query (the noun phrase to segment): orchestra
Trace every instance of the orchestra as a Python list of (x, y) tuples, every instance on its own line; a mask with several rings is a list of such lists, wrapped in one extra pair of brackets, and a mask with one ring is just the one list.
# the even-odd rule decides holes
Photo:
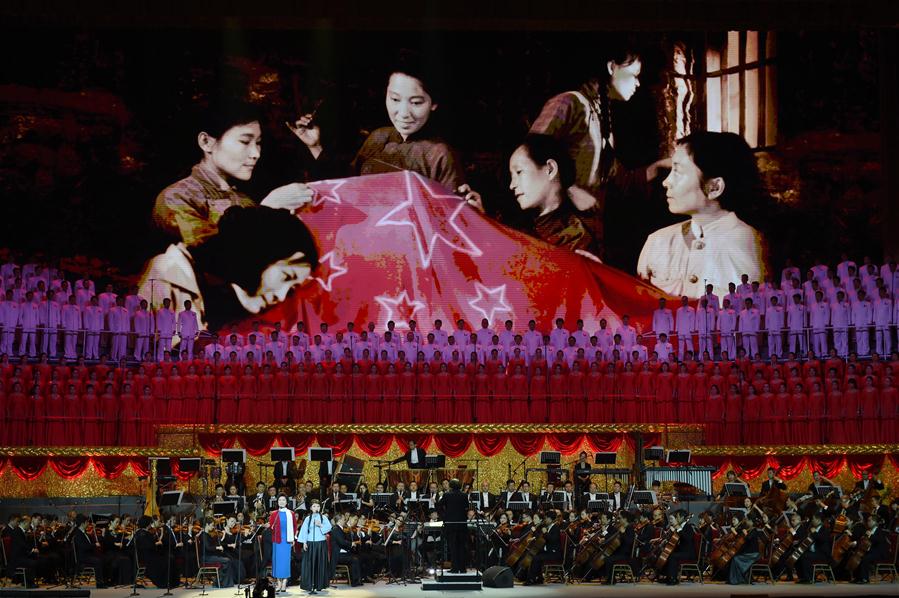
[[(558, 471), (551, 471), (536, 493), (528, 480), (508, 480), (505, 489), (493, 492), (488, 481), (475, 482), (463, 493), (459, 480), (431, 479), (419, 490), (417, 477), (389, 488), (382, 481), (371, 494), (363, 481), (351, 489), (335, 480), (319, 504), (320, 489), (298, 475), (295, 495), (277, 494), (270, 506), (265, 499), (277, 489), (260, 481), (251, 495), (240, 498), (238, 513), (214, 516), (215, 496), (225, 497), (222, 486), (192, 513), (142, 515), (135, 521), (128, 515), (110, 517), (69, 513), (67, 519), (37, 515), (10, 516), (2, 530), (8, 567), (23, 571), (29, 584), (54, 584), (91, 567), (98, 587), (130, 585), (136, 581), (169, 588), (196, 585), (197, 567), (215, 565), (220, 587), (249, 583), (272, 565), (273, 547), (278, 544), (278, 589), (300, 583), (304, 557), (311, 560), (309, 545), (327, 538), (327, 548), (315, 551), (315, 579), (309, 571), (309, 587), (322, 587), (345, 564), (353, 587), (386, 579), (400, 580), (497, 565), (509, 566), (521, 584), (544, 584), (544, 564), (561, 564), (569, 579), (608, 584), (628, 573), (633, 578), (674, 585), (687, 579), (683, 565), (692, 563), (704, 577), (730, 584), (747, 584), (759, 578), (755, 564), (767, 564), (774, 579), (811, 583), (827, 565), (839, 581), (870, 583), (876, 566), (894, 559), (899, 508), (877, 476), (867, 471), (853, 488), (843, 488), (817, 471), (809, 488), (792, 488), (771, 468), (757, 496), (730, 496), (733, 485), (743, 483), (736, 471), (728, 471), (721, 489), (699, 514), (691, 503), (691, 485), (675, 481), (671, 491), (654, 479), (654, 504), (635, 500), (632, 479), (615, 479), (604, 493), (579, 457), (569, 476), (585, 491), (576, 497), (572, 480), (557, 489)], [(276, 474), (305, 471), (305, 463), (289, 462)], [(140, 565), (142, 579), (135, 580), (135, 558)]]

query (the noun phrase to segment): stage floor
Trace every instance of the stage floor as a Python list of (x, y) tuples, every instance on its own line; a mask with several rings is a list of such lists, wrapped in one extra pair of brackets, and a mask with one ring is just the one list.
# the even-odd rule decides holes
[[(517, 585), (513, 588), (506, 589), (486, 588), (476, 595), (486, 598), (525, 597), (539, 598), (557, 596), (594, 597), (598, 595), (605, 597), (630, 597), (647, 596), (684, 597), (702, 596), (715, 597), (745, 596), (760, 597), (815, 597), (822, 596), (899, 597), (899, 584), (879, 583), (860, 585), (844, 583), (832, 584), (798, 585), (793, 583), (759, 584), (748, 586), (730, 586), (720, 583), (687, 583), (676, 586), (668, 586), (646, 583), (609, 586), (593, 584), (578, 584), (564, 585), (555, 583), (538, 586)], [(355, 588), (342, 584), (318, 594), (331, 598), (404, 598), (448, 595), (457, 596), (468, 596), (475, 593), (463, 591), (423, 592), (420, 584), (394, 585), (379, 582)], [(128, 598), (130, 588), (91, 589), (91, 598)], [(243, 591), (236, 593), (236, 588), (224, 589), (206, 589), (209, 598), (232, 598), (244, 595)], [(173, 589), (174, 598), (197, 598), (200, 594), (200, 589)], [(278, 598), (304, 598), (308, 593), (292, 586), (286, 594), (277, 594)], [(147, 588), (138, 590), (140, 598), (159, 598), (165, 591)]]

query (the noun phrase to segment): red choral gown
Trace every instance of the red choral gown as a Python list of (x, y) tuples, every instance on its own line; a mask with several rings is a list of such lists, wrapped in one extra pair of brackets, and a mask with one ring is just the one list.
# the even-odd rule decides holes
[(258, 412), (257, 389), (257, 378), (250, 373), (244, 373), (241, 377), (238, 383), (238, 402), (236, 423), (244, 423), (248, 424), (259, 423), (257, 416)]
[[(478, 372), (474, 377), (474, 394), (475, 416), (477, 423), (489, 423), (495, 421), (494, 402), (494, 398), (491, 392), (490, 376), (485, 372)], [(501, 415), (497, 411), (496, 415)]]
[(67, 436), (66, 429), (66, 406), (64, 397), (58, 392), (52, 392), (47, 396), (46, 407), (46, 438), (49, 444), (58, 445), (73, 445)]
[(151, 390), (159, 410), (158, 418), (160, 423), (169, 423), (168, 398), (168, 387), (167, 378), (160, 376), (154, 376), (150, 381)]
[(138, 446), (140, 442), (139, 425), (139, 406), (133, 392), (123, 392), (120, 396), (121, 415), (118, 441), (120, 445), (129, 446)]
[(824, 416), (825, 396), (823, 392), (819, 391), (815, 392), (814, 391), (808, 394), (807, 403), (807, 411), (809, 420), (808, 427), (808, 440), (809, 444), (820, 444), (824, 443), (823, 435), (824, 433)]
[(420, 371), (417, 376), (418, 392), (413, 411), (413, 421), (417, 423), (435, 423), (435, 402), (434, 404), (435, 381), (434, 374), (430, 372)]
[(548, 417), (547, 392), (547, 380), (543, 374), (533, 375), (529, 383), (530, 403), (530, 420), (535, 423), (542, 423), (546, 422)]
[(860, 435), (861, 422), (859, 416), (860, 406), (860, 393), (857, 389), (847, 388), (843, 393), (844, 414), (843, 421), (843, 439), (840, 443), (854, 444), (852, 443), (864, 442)]
[(825, 429), (826, 443), (831, 444), (835, 444), (844, 443), (843, 438), (844, 433), (843, 426), (844, 408), (843, 399), (843, 395), (842, 391), (830, 389), (825, 395), (827, 402), (827, 410), (828, 414), (825, 421)]
[(383, 406), (382, 421), (386, 423), (397, 423), (400, 419), (399, 376), (395, 373), (389, 372), (383, 375), (382, 394), (383, 392)]
[[(215, 422), (215, 397), (217, 393), (218, 385), (218, 378), (213, 374), (204, 374), (200, 376), (199, 398), (197, 404), (196, 422), (199, 424), (208, 424)], [(141, 396), (142, 392), (137, 395)]]
[(639, 422), (647, 422), (655, 420), (656, 376), (650, 369), (645, 369), (637, 375), (637, 383), (636, 387), (637, 395)]
[(329, 420), (327, 413), (328, 407), (329, 385), (329, 375), (324, 371), (319, 372), (317, 371), (311, 374), (309, 390), (310, 399), (308, 412), (302, 422), (307, 423), (323, 423)]
[(117, 441), (119, 421), (119, 400), (117, 395), (113, 392), (104, 392), (99, 398), (101, 425), (101, 438), (104, 446), (112, 446), (116, 445)]
[[(200, 391), (201, 383), (199, 375), (188, 373), (182, 379), (181, 385), (184, 409), (184, 413), (182, 416), (182, 421), (192, 424), (198, 423), (200, 404)], [(135, 385), (137, 396), (141, 393)]]
[(274, 423), (277, 421), (274, 417), (274, 402), (273, 397), (274, 375), (269, 372), (260, 374), (257, 380), (256, 398), (255, 402), (256, 406), (254, 417), (255, 423)]
[(896, 443), (899, 439), (899, 411), (899, 391), (894, 385), (881, 389), (881, 424), (879, 442), (884, 443)]
[(774, 443), (777, 440), (772, 435), (773, 417), (770, 415), (775, 412), (776, 404), (775, 406), (776, 397), (772, 392), (758, 394), (759, 408), (759, 415), (754, 426), (754, 435), (759, 444), (765, 445)]
[[(96, 394), (92, 392), (86, 393), (81, 397), (81, 416), (83, 424), (83, 441), (86, 446), (98, 446), (102, 444), (102, 440), (100, 424), (100, 411), (99, 400)], [(10, 401), (11, 403), (14, 395), (10, 395)]]
[(331, 375), (330, 384), (330, 395), (331, 399), (327, 410), (329, 415), (328, 419), (330, 423), (345, 424), (352, 423), (352, 403), (349, 399), (349, 393), (350, 381), (346, 374), (336, 371)]
[(876, 387), (865, 387), (860, 392), (861, 431), (860, 442), (868, 444), (878, 442), (880, 437), (880, 422), (882, 415), (880, 409), (880, 393)]
[(675, 414), (674, 400), (675, 386), (675, 375), (669, 371), (667, 372), (661, 372), (656, 375), (656, 404), (655, 421), (662, 423), (670, 423), (676, 421)]
[(360, 371), (355, 371), (349, 375), (348, 386), (348, 393), (350, 405), (351, 421), (356, 422), (364, 421), (364, 404), (366, 389), (367, 376)]
[(39, 393), (34, 395), (29, 396), (30, 405), (31, 419), (25, 424), (31, 427), (29, 444), (33, 446), (47, 445), (47, 438), (46, 429), (47, 425), (46, 404), (43, 393)]
[(568, 376), (567, 407), (567, 411), (568, 421), (575, 423), (586, 421), (585, 383), (583, 371), (572, 371)]
[(770, 436), (773, 442), (777, 444), (789, 444), (789, 435), (791, 431), (790, 414), (791, 400), (791, 396), (788, 392), (778, 393), (774, 395), (773, 409), (770, 415)]
[(723, 395), (718, 394), (707, 398), (704, 414), (704, 421), (706, 425), (705, 432), (705, 443), (709, 445), (716, 445), (725, 444), (724, 435), (725, 400)]
[(510, 376), (505, 372), (498, 371), (490, 377), (490, 387), (491, 401), (492, 421), (497, 422), (522, 422), (522, 418), (526, 417), (526, 412), (522, 413), (513, 413), (511, 410), (511, 403), (509, 383), (510, 383)]
[(398, 421), (401, 423), (412, 423), (416, 402), (416, 388), (417, 376), (413, 369), (409, 368), (403, 370), (399, 377), (399, 405)]
[(434, 404), (433, 421), (436, 423), (447, 423), (452, 417), (452, 400), (454, 382), (453, 377), (448, 371), (440, 371), (435, 375), (434, 384), (434, 391), (435, 399)]
[(789, 410), (790, 414), (789, 423), (790, 434), (789, 439), (789, 444), (809, 444), (809, 430), (808, 426), (809, 422), (807, 400), (804, 393), (800, 392), (793, 392), (790, 396), (790, 403)]
[(761, 410), (761, 401), (758, 394), (748, 394), (743, 402), (742, 444), (755, 445), (759, 444), (759, 421)]
[(364, 399), (362, 403), (362, 411), (363, 417), (361, 421), (368, 423), (377, 423), (382, 421), (383, 406), (382, 389), (382, 377), (380, 373), (374, 373), (370, 372), (365, 379), (365, 390)]
[(289, 418), (291, 422), (302, 422), (306, 421), (308, 411), (310, 402), (309, 397), (309, 376), (305, 369), (301, 367), (291, 375), (291, 398), (289, 408)]
[(513, 374), (509, 377), (510, 411), (510, 415), (521, 421), (530, 421), (530, 412), (528, 402), (528, 379), (523, 373)]
[(82, 409), (81, 401), (78, 393), (67, 393), (64, 398), (64, 427), (65, 431), (62, 437), (67, 445), (74, 446), (83, 445), (87, 446), (84, 440), (84, 419), (86, 415)]
[(729, 445), (737, 445), (741, 444), (742, 428), (742, 423), (743, 397), (738, 393), (728, 393), (724, 395), (725, 397), (725, 412), (723, 436), (722, 443)]
[(453, 375), (453, 389), (452, 412), (441, 412), (439, 402), (438, 405), (438, 418), (450, 418), (439, 421), (439, 423), (470, 423), (472, 420), (472, 388), (471, 379), (469, 375), (463, 372)]
[[(617, 377), (620, 399), (614, 407), (612, 413), (615, 422), (620, 423), (635, 423), (639, 421), (639, 411), (637, 399), (637, 384), (638, 374), (631, 370), (623, 370)], [(610, 380), (615, 374), (604, 373), (604, 396)], [(611, 385), (614, 386), (614, 380)]]
[(568, 417), (568, 382), (566, 373), (555, 373), (550, 376), (548, 387), (549, 391), (549, 404), (548, 409), (549, 421), (553, 423), (567, 423), (570, 421)]
[(586, 423), (596, 423), (607, 421), (605, 418), (609, 417), (610, 411), (604, 399), (603, 390), (603, 376), (599, 370), (592, 370), (586, 375), (585, 390), (586, 399), (585, 416)]
[(217, 420), (221, 423), (240, 423), (238, 417), (239, 402), (238, 397), (238, 382), (236, 378), (233, 374), (227, 374), (217, 377), (218, 409)]
[(166, 386), (167, 392), (167, 410), (166, 421), (174, 423), (183, 423), (187, 414), (186, 411), (183, 398), (183, 380), (181, 376), (177, 375), (173, 375), (168, 378)]
[[(286, 370), (280, 370), (275, 374), (272, 387), (272, 405), (273, 407), (272, 420), (278, 423), (290, 423), (289, 403), (291, 379), (291, 373)], [(344, 420), (348, 423), (351, 422), (351, 410), (350, 415)], [(344, 409), (348, 403), (346, 395), (344, 398)]]
[(675, 385), (677, 408), (677, 422), (696, 422), (696, 413), (693, 402), (693, 376), (688, 373), (677, 373)]

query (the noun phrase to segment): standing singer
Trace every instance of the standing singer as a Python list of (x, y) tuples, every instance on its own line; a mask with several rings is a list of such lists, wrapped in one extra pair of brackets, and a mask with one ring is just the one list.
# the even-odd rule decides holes
[(328, 587), (330, 579), (330, 567), (325, 535), (331, 531), (331, 524), (327, 516), (320, 512), (321, 506), (319, 500), (313, 500), (311, 506), (311, 512), (304, 520), (300, 528), (297, 540), (303, 544), (303, 555), (301, 569), (301, 588), (313, 594)]

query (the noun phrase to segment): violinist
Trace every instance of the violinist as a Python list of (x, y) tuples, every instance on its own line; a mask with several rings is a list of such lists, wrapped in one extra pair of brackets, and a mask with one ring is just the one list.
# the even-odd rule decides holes
[[(798, 583), (813, 583), (813, 564), (829, 563), (831, 554), (831, 538), (829, 530), (822, 525), (822, 516), (818, 511), (811, 515), (806, 538), (811, 537), (811, 545), (799, 556), (796, 567), (799, 578)], [(799, 551), (798, 547), (794, 550)]]
[(13, 514), (8, 517), (8, 535), (10, 539), (10, 549), (7, 555), (9, 571), (21, 568), (25, 569), (26, 584), (33, 585), (38, 563), (38, 549), (28, 539), (25, 531), (28, 527), (29, 522), (27, 517), (21, 517)]
[[(179, 583), (180, 575), (177, 566), (177, 555), (184, 551), (188, 536), (189, 530), (184, 529), (187, 525), (187, 520), (185, 520), (185, 525), (175, 529), (177, 520), (174, 515), (170, 515), (162, 527), (160, 531), (159, 539), (155, 543), (163, 553), (166, 560), (171, 555), (171, 566), (169, 570), (174, 581), (174, 585), (165, 587), (176, 587)], [(141, 563), (145, 562), (143, 556), (140, 556), (140, 545), (138, 545), (139, 558)], [(196, 557), (192, 562), (196, 568)], [(186, 567), (190, 561), (184, 563)]]
[(242, 550), (243, 531), (240, 525), (238, 525), (237, 518), (232, 515), (227, 518), (222, 534), (222, 544), (224, 548), (223, 554), (232, 561), (234, 570), (236, 571), (236, 581), (241, 582), (247, 575), (247, 571), (253, 570), (254, 556), (252, 551), (246, 552)]
[(337, 565), (346, 565), (349, 570), (350, 586), (355, 587), (362, 585), (362, 577), (359, 559), (351, 552), (353, 544), (350, 530), (347, 526), (346, 514), (340, 513), (334, 517), (334, 523), (330, 533), (330, 553), (331, 579), (335, 577)]
[[(134, 569), (132, 558), (132, 552), (129, 546), (133, 531), (133, 525), (125, 526), (120, 518), (116, 516), (110, 522), (102, 537), (104, 569), (113, 585), (130, 585), (133, 581)], [(131, 518), (126, 518), (129, 522)]]
[(666, 585), (675, 585), (679, 583), (678, 574), (681, 563), (696, 559), (695, 532), (694, 527), (689, 523), (686, 511), (682, 510), (675, 510), (669, 517), (669, 530), (678, 536), (676, 547), (665, 563), (664, 571), (658, 572), (665, 577)]
[[(863, 584), (869, 583), (869, 577), (875, 563), (889, 561), (890, 557), (891, 544), (887, 531), (881, 527), (882, 521), (878, 516), (872, 515), (867, 518), (867, 530), (864, 535), (869, 546), (858, 566), (853, 573), (853, 582)], [(862, 540), (851, 543), (851, 547), (856, 547)]]
[[(173, 555), (171, 561), (167, 563), (167, 554), (161, 554), (158, 548), (161, 542), (157, 538), (156, 534), (151, 531), (153, 520), (149, 515), (143, 515), (138, 519), (137, 530), (134, 535), (134, 541), (136, 548), (138, 561), (145, 570), (146, 577), (151, 580), (157, 588), (172, 588), (178, 585), (178, 578)], [(162, 531), (171, 535), (171, 529), (167, 527)]]
[(744, 542), (728, 563), (727, 583), (731, 585), (749, 584), (751, 580), (751, 567), (758, 561), (760, 554), (761, 531), (756, 526), (756, 516), (751, 513), (740, 524), (741, 528), (740, 532), (744, 537)]
[(403, 543), (403, 534), (405, 533), (406, 519), (406, 513), (399, 513), (395, 515), (391, 515), (392, 520), (388, 522), (384, 543), (385, 547), (386, 563), (391, 576), (394, 578), (402, 578), (406, 565), (406, 552)]
[(499, 564), (504, 563), (508, 553), (508, 548), (512, 538), (511, 531), (512, 529), (509, 517), (506, 513), (499, 513), (497, 520), (497, 524), (495, 529), (491, 536), (491, 542), (492, 548), (488, 555), (488, 564)]
[(562, 557), (561, 548), (561, 533), (560, 528), (557, 522), (557, 513), (552, 510), (547, 510), (545, 517), (544, 526), (542, 529), (543, 547), (533, 558), (527, 572), (527, 578), (525, 585), (543, 584), (542, 574), (544, 562), (561, 561)]
[(780, 490), (787, 491), (787, 484), (780, 478), (776, 476), (776, 470), (772, 467), (767, 468), (767, 479), (762, 483), (760, 493), (761, 496), (768, 494), (772, 489), (776, 488)]
[(215, 521), (211, 516), (204, 519), (203, 529), (195, 539), (200, 551), (200, 563), (204, 566), (208, 563), (219, 566), (219, 575), (220, 587), (232, 587), (237, 581), (235, 565), (224, 553), (224, 548), (221, 542), (221, 533), (215, 529)]
[(95, 553), (101, 546), (99, 540), (95, 537), (88, 536), (87, 531), (88, 518), (82, 514), (76, 516), (76, 525), (77, 529), (73, 534), (72, 539), (77, 566), (79, 569), (85, 567), (93, 567), (95, 571), (96, 585), (97, 589), (105, 588), (105, 575), (103, 559)]
[(365, 515), (360, 515), (357, 522), (354, 543), (357, 543), (357, 552), (363, 577), (363, 582), (372, 582), (375, 575), (383, 569), (385, 557), (380, 535), (381, 529), (376, 520), (368, 520)]

